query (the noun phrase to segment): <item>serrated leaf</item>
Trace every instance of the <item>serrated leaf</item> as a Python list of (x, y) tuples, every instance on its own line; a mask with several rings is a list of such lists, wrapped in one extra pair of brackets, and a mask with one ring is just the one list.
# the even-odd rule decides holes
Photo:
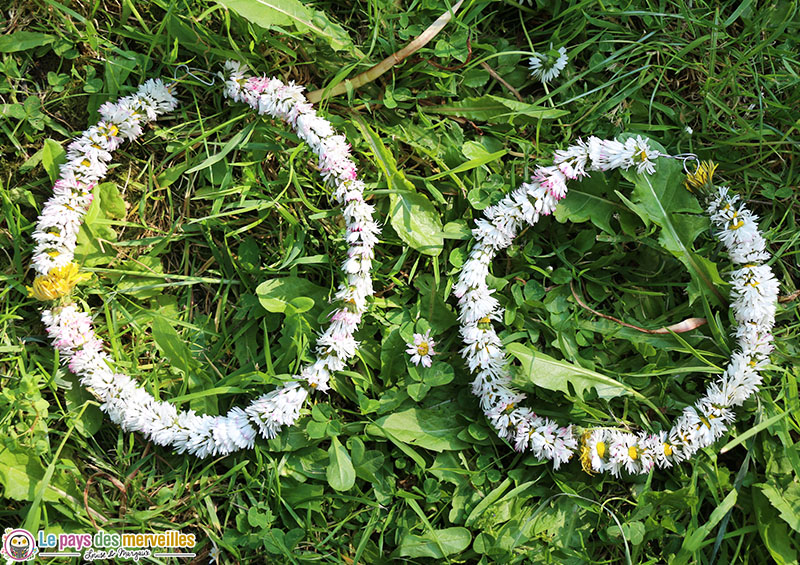
[(429, 557), (437, 559), (442, 559), (449, 555), (459, 553), (469, 547), (472, 538), (468, 529), (461, 527), (451, 527), (446, 529), (431, 530), (422, 535), (408, 534), (403, 537), (398, 548), (399, 555), (412, 558)]
[[(702, 288), (719, 305), (725, 301), (715, 285), (720, 278), (715, 268), (710, 270), (708, 261), (701, 261), (692, 248), (692, 243), (702, 230), (699, 226), (701, 222), (708, 226), (709, 219), (700, 217), (693, 219), (682, 212), (701, 213), (702, 209), (692, 194), (684, 189), (682, 165), (677, 160), (660, 158), (655, 173), (651, 175), (636, 173), (634, 169), (622, 172), (623, 176), (635, 185), (631, 200), (637, 205), (636, 211), (660, 227), (659, 243), (684, 264), (698, 284), (689, 287), (691, 303), (700, 296), (695, 289)], [(660, 144), (650, 140), (650, 145), (657, 150), (666, 153)], [(627, 136), (621, 136), (623, 141)]]
[(587, 390), (595, 389), (598, 396), (606, 399), (629, 394), (638, 395), (637, 393), (625, 385), (609, 377), (568, 362), (557, 360), (547, 355), (529, 348), (519, 343), (512, 343), (507, 345), (507, 351), (521, 362), (522, 367), (515, 378), (513, 383), (523, 386), (532, 384), (549, 390), (560, 391), (570, 394), (568, 384), (571, 384), (575, 392), (582, 397)]
[(277, 26), (291, 26), (301, 33), (314, 33), (328, 43), (336, 51), (348, 50), (359, 58), (362, 54), (353, 43), (347, 32), (338, 24), (332, 21), (324, 12), (311, 9), (298, 0), (217, 0), (217, 2), (234, 11), (249, 21), (267, 29)]
[(333, 436), (328, 452), (330, 460), (326, 473), (327, 480), (330, 486), (337, 491), (346, 491), (353, 487), (355, 483), (356, 475), (350, 456), (346, 449), (340, 442), (337, 437)]
[(782, 519), (795, 531), (800, 532), (800, 485), (794, 482), (788, 484), (785, 488), (779, 490), (775, 485), (763, 483), (754, 486), (760, 487), (762, 492), (766, 497), (774, 508), (778, 510)]
[(752, 488), (753, 506), (755, 513), (755, 521), (760, 535), (771, 556), (778, 565), (796, 564), (798, 560), (798, 552), (792, 541), (797, 536), (792, 536), (786, 523), (778, 518), (776, 510), (772, 507), (768, 499), (760, 488)]
[(595, 173), (590, 177), (578, 182), (573, 182), (565, 198), (560, 201), (555, 211), (555, 217), (560, 222), (581, 222), (590, 221), (597, 227), (610, 234), (617, 233), (611, 226), (611, 219), (614, 214), (625, 214), (630, 215), (630, 211), (623, 205), (608, 198), (608, 181), (606, 175), (599, 173)]

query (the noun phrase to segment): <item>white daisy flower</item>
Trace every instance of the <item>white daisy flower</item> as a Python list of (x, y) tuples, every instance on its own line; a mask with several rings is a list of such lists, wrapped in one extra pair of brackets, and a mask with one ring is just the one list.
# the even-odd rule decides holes
[(529, 67), (532, 77), (539, 80), (544, 84), (558, 77), (567, 64), (568, 60), (566, 48), (553, 49), (551, 43), (551, 49), (544, 53), (534, 52), (533, 56), (529, 58)]
[(430, 338), (430, 329), (423, 334), (414, 333), (412, 342), (406, 344), (408, 347), (406, 351), (411, 357), (411, 362), (415, 365), (421, 364), (425, 367), (430, 367), (432, 364), (432, 357), (438, 353), (434, 351), (435, 341)]
[(606, 468), (609, 455), (608, 446), (608, 431), (601, 428), (593, 430), (585, 439), (584, 444), (584, 448), (581, 456), (581, 460), (585, 470), (591, 469), (596, 472), (603, 472)]

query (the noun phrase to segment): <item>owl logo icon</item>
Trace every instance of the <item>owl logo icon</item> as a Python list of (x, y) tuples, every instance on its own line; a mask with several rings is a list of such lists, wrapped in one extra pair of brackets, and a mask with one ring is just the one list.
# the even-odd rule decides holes
[(7, 557), (12, 561), (21, 562), (32, 560), (38, 551), (33, 535), (25, 529), (16, 529), (6, 528), (2, 538), (2, 549), (1, 554)]

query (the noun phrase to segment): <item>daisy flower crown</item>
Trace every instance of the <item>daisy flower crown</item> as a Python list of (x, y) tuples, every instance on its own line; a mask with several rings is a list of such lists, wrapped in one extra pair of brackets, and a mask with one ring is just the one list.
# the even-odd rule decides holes
[(335, 296), (338, 306), (331, 315), (331, 322), (316, 341), (316, 359), (303, 367), (300, 374), (245, 406), (232, 408), (226, 415), (213, 416), (178, 410), (172, 403), (157, 400), (135, 380), (114, 370), (114, 363), (101, 340), (93, 330), (91, 313), (85, 311), (70, 297), (75, 285), (90, 277), (73, 260), (79, 230), (93, 198), (93, 188), (105, 176), (114, 151), (124, 142), (141, 137), (144, 125), (175, 109), (178, 103), (173, 93), (175, 85), (148, 79), (136, 93), (100, 107), (101, 120), (73, 141), (68, 147), (67, 160), (38, 219), (33, 235), (35, 245), (32, 264), (38, 274), (29, 290), (31, 296), (53, 304), (42, 311), (42, 320), (62, 361), (101, 402), (101, 409), (124, 430), (139, 432), (157, 444), (201, 457), (222, 455), (253, 447), (257, 435), (269, 439), (298, 420), (302, 406), (312, 391), (328, 391), (331, 373), (342, 369), (356, 354), (359, 343), (353, 338), (372, 294), (371, 263), (380, 228), (372, 218), (373, 207), (364, 200), (364, 183), (358, 179), (348, 143), (305, 99), (302, 86), (266, 77), (249, 77), (241, 64), (228, 61), (224, 66), (225, 96), (235, 102), (244, 103), (259, 114), (287, 123), (318, 157), (318, 168), (323, 179), (331, 186), (346, 223), (347, 256), (342, 265), (344, 280)]
[(480, 399), (480, 406), (500, 437), (511, 443), (517, 451), (533, 453), (538, 459), (551, 460), (556, 469), (577, 454), (586, 472), (608, 472), (619, 477), (623, 471), (632, 474), (647, 473), (655, 467), (669, 467), (687, 459), (722, 436), (735, 419), (734, 409), (751, 396), (762, 382), (761, 374), (772, 350), (772, 336), (779, 285), (766, 261), (771, 257), (757, 225), (757, 217), (725, 186), (716, 186), (712, 180), (716, 165), (704, 161), (687, 178), (686, 187), (707, 197), (707, 210), (717, 239), (722, 243), (735, 267), (729, 276), (737, 346), (723, 374), (709, 384), (703, 396), (679, 415), (669, 430), (633, 433), (609, 427), (581, 428), (574, 425), (563, 426), (523, 405), (526, 395), (512, 386), (512, 368), (492, 321), (501, 321), (503, 311), (487, 281), (491, 263), (500, 251), (509, 247), (522, 227), (535, 224), (544, 216), (552, 214), (559, 200), (567, 196), (568, 184), (594, 171), (633, 170), (642, 175), (653, 175), (659, 159), (676, 158), (654, 150), (645, 138), (639, 136), (622, 140), (591, 138), (555, 152), (550, 166), (538, 166), (530, 183), (525, 183), (485, 211), (472, 231), (476, 241), (453, 289), (458, 299), (460, 331), (464, 346), (461, 353), (474, 378), (471, 391)]

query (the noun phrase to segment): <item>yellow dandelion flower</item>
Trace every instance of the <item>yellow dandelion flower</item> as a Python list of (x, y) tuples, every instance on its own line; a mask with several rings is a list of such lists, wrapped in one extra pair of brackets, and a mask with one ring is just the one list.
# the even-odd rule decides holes
[(30, 296), (43, 301), (51, 301), (69, 294), (76, 285), (81, 282), (91, 278), (91, 273), (80, 273), (78, 264), (71, 262), (66, 265), (53, 269), (46, 275), (40, 275), (35, 278), (32, 286), (27, 288)]
[(711, 188), (713, 175), (718, 166), (719, 165), (711, 161), (703, 161), (698, 164), (697, 170), (693, 173), (688, 174), (685, 183), (686, 188), (691, 192), (695, 189), (702, 189), (706, 187)]
[(591, 436), (591, 429), (582, 433), (581, 439), (580, 460), (583, 471), (590, 475), (594, 475), (591, 463), (592, 456), (591, 449), (588, 444), (588, 441)]

